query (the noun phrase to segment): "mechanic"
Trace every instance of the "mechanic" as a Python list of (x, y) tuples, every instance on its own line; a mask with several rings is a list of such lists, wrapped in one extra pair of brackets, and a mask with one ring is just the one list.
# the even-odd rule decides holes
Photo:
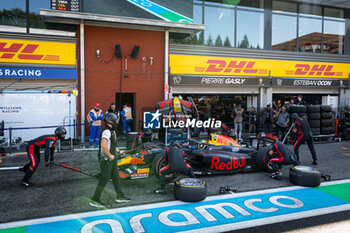
[(296, 154), (298, 162), (300, 161), (299, 158), (299, 147), (306, 142), (307, 142), (308, 147), (312, 155), (313, 161), (313, 165), (317, 165), (317, 156), (314, 148), (312, 134), (311, 129), (307, 120), (306, 117), (301, 116), (300, 118), (297, 113), (293, 113), (291, 116), (292, 122), (294, 123), (294, 127), (292, 131), (293, 133), (297, 133), (299, 131), (300, 134), (293, 146), (294, 150), (295, 155)]
[(89, 147), (93, 148), (94, 141), (95, 139), (96, 147), (99, 147), (99, 141), (101, 129), (101, 120), (105, 119), (104, 118), (104, 115), (100, 105), (99, 103), (95, 103), (94, 108), (90, 110), (87, 118), (89, 123), (90, 123), (90, 132), (89, 143)]
[(123, 129), (123, 135), (126, 136), (126, 133), (131, 131), (130, 124), (130, 123), (132, 119), (132, 111), (131, 107), (128, 106), (128, 103), (126, 103), (125, 105), (124, 103), (123, 109), (121, 113)]
[(55, 145), (57, 140), (63, 141), (67, 133), (65, 128), (61, 127), (57, 127), (54, 132), (54, 134), (48, 135), (44, 135), (29, 141), (27, 148), (27, 152), (30, 162), (24, 166), (18, 169), (26, 174), (25, 175), (21, 183), (24, 187), (29, 187), (33, 185), (29, 180), (32, 176), (36, 170), (40, 162), (40, 148), (45, 148), (44, 154), (45, 156), (45, 167), (53, 166)]
[(271, 178), (279, 180), (281, 177), (280, 172), (279, 174), (278, 166), (283, 165), (293, 165), (291, 164), (298, 165), (299, 163), (295, 154), (291, 152), (287, 146), (278, 141), (276, 141), (268, 152), (270, 156), (277, 155), (277, 157), (272, 158), (269, 162), (274, 172), (271, 176)]
[(125, 152), (118, 149), (117, 147), (116, 134), (115, 129), (118, 125), (117, 120), (117, 116), (113, 113), (109, 113), (104, 117), (105, 127), (101, 135), (102, 140), (99, 149), (98, 155), (100, 163), (101, 173), (98, 184), (96, 188), (95, 193), (90, 203), (90, 206), (97, 207), (106, 207), (106, 205), (100, 201), (101, 194), (109, 180), (111, 177), (113, 184), (114, 188), (116, 192), (116, 197), (115, 202), (119, 203), (124, 202), (129, 202), (131, 199), (126, 198), (121, 188), (119, 173), (119, 170), (117, 164), (117, 157), (114, 153), (125, 154)]
[(184, 173), (186, 173), (189, 177), (194, 178), (195, 178), (195, 176), (192, 167), (188, 164), (186, 162), (183, 157), (184, 153), (183, 149), (181, 149), (179, 144), (176, 142), (169, 147), (167, 147), (167, 153), (166, 159), (167, 165), (159, 170), (160, 174), (160, 189), (156, 190), (155, 189), (155, 193), (160, 194), (165, 194), (166, 192), (165, 188), (166, 182), (166, 175), (179, 172)]

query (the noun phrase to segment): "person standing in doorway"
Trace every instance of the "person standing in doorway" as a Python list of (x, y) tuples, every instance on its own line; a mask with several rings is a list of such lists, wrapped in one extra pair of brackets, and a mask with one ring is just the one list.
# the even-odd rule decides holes
[(104, 119), (104, 115), (100, 105), (99, 103), (96, 103), (93, 109), (91, 109), (88, 115), (88, 120), (90, 124), (90, 128), (89, 147), (93, 147), (95, 141), (96, 147), (99, 147), (99, 139), (101, 128), (102, 120)]
[(132, 119), (132, 108), (128, 106), (127, 102), (125, 105), (124, 103), (123, 109), (121, 113), (123, 128), (123, 135), (126, 136), (127, 132), (130, 132), (131, 130), (130, 123)]

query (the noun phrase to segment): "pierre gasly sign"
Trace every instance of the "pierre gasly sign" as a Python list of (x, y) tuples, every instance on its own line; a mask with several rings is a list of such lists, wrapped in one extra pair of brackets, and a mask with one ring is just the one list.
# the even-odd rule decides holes
[(3, 224), (0, 224), (0, 232), (33, 233), (41, 232), (50, 233), (70, 233), (74, 232), (87, 233), (97, 232), (120, 233), (133, 233), (150, 232), (154, 233), (173, 232), (221, 232), (303, 218), (342, 211), (350, 209), (350, 180), (329, 183), (333, 184), (317, 188), (291, 187), (221, 196), (208, 197), (205, 201), (194, 203), (186, 203), (177, 201), (122, 208), (48, 218)]

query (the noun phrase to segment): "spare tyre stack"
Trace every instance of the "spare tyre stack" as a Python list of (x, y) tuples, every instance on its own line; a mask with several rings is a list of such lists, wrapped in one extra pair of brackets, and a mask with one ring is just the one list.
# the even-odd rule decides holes
[(321, 127), (321, 119), (320, 106), (318, 105), (309, 105), (308, 107), (307, 105), (308, 118), (308, 122), (309, 124), (313, 135), (320, 135), (321, 131), (320, 129)]
[(331, 106), (327, 105), (322, 105), (320, 106), (321, 116), (321, 128), (320, 130), (322, 135), (329, 135), (333, 133), (333, 129), (332, 127), (333, 123), (332, 118), (332, 111)]
[(305, 114), (307, 113), (307, 109), (306, 106), (300, 105), (293, 105), (289, 106), (288, 110), (290, 114), (290, 115), (294, 113), (296, 113), (300, 116), (301, 114)]

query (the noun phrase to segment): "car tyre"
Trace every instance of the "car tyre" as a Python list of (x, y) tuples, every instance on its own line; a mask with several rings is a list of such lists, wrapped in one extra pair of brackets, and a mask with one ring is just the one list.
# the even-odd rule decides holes
[(271, 149), (267, 148), (263, 148), (258, 151), (256, 158), (256, 162), (257, 168), (261, 171), (269, 172), (272, 173), (273, 171), (272, 167), (269, 164), (270, 159), (272, 159), (272, 158), (267, 152)]
[(310, 113), (319, 113), (320, 111), (320, 106), (318, 105), (311, 105), (307, 106), (307, 112)]
[(179, 180), (177, 180), (174, 184), (174, 195), (176, 199), (186, 202), (197, 202), (201, 201), (205, 199), (207, 194), (207, 187), (206, 182), (200, 179), (194, 178), (183, 178)]
[(310, 167), (306, 166), (291, 166), (289, 173), (289, 178), (292, 183), (297, 185), (309, 187), (316, 187), (320, 185), (321, 179), (321, 174), (317, 168)]
[(308, 119), (311, 120), (320, 120), (321, 118), (321, 114), (319, 113), (312, 113), (308, 114)]

